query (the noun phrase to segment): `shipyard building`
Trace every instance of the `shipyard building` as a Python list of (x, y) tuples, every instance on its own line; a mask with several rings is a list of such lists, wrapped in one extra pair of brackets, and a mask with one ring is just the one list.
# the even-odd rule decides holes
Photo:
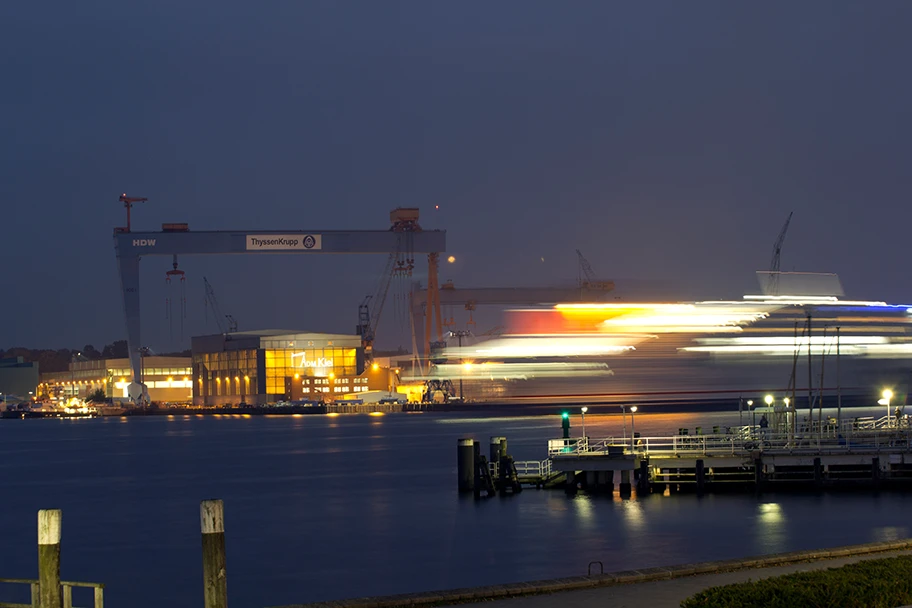
[[(53, 399), (86, 398), (100, 390), (104, 391), (106, 399), (118, 401), (128, 401), (127, 388), (133, 379), (128, 358), (115, 358), (69, 362), (68, 371), (41, 373), (38, 390), (40, 399)], [(190, 403), (192, 396), (192, 387), (190, 357), (156, 356), (147, 356), (142, 358), (142, 375), (151, 401), (161, 403)]]
[(360, 336), (352, 335), (299, 332), (287, 330), (264, 330), (217, 334), (192, 338), (193, 403), (197, 405), (217, 406), (245, 404), (258, 405), (283, 401), (333, 401), (357, 393), (375, 390), (390, 391), (395, 383), (389, 369), (375, 364), (366, 367), (364, 350)]

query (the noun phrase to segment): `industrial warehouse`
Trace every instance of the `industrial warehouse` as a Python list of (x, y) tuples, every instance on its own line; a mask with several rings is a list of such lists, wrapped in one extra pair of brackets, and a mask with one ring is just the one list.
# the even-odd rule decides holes
[(192, 399), (195, 405), (216, 406), (245, 404), (256, 405), (282, 401), (335, 401), (370, 391), (394, 391), (396, 387), (396, 372), (378, 363), (365, 366), (365, 353), (360, 336), (354, 335), (297, 332), (285, 330), (266, 330), (226, 333), (192, 338), (192, 375), (195, 380)]

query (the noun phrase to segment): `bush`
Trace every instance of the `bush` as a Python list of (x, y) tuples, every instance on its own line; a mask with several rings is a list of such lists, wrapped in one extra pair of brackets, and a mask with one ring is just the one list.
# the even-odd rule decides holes
[(761, 580), (709, 588), (681, 602), (681, 608), (891, 608), (912, 604), (912, 556), (867, 560), (836, 568), (783, 575)]

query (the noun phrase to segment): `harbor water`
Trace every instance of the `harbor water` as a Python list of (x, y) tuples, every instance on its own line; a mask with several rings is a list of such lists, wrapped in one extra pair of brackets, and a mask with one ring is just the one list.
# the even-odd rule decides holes
[[(500, 418), (422, 413), (375, 416), (168, 416), (62, 420), (0, 420), (0, 492), (3, 508), (0, 577), (34, 578), (37, 570), (36, 511), (43, 508), (63, 509), (62, 578), (105, 583), (108, 605), (141, 608), (199, 605), (202, 600), (199, 500), (218, 497), (225, 501), (229, 596), (232, 607), (254, 607), (500, 583), (586, 574), (588, 562), (599, 560), (611, 571), (909, 537), (912, 495), (892, 493), (681, 495), (620, 499), (616, 496), (566, 496), (561, 490), (527, 490), (516, 496), (475, 501), (456, 493), (456, 441), (471, 436), (487, 445), (489, 436), (504, 435), (516, 460), (545, 459), (547, 439), (561, 436), (558, 409), (553, 416)], [(690, 414), (636, 414), (636, 430), (644, 435), (737, 424), (739, 412)], [(593, 407), (585, 420), (587, 436), (602, 437), (631, 432), (631, 418), (598, 413), (618, 409)], [(26, 588), (0, 587), (0, 601), (26, 601)], [(850, 416), (880, 416), (884, 411), (853, 410)], [(572, 435), (580, 435), (580, 416), (574, 412)]]

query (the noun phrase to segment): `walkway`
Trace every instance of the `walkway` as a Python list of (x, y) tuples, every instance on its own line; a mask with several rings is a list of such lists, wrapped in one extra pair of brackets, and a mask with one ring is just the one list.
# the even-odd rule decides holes
[[(494, 601), (501, 608), (551, 608), (555, 606), (578, 608), (635, 608), (646, 606), (653, 608), (678, 608), (683, 600), (707, 588), (797, 572), (838, 567), (863, 560), (878, 559), (903, 555), (912, 555), (912, 550), (905, 550), (823, 560), (818, 561), (763, 568), (753, 568), (730, 572), (699, 575), (676, 579), (627, 584), (499, 600)], [(484, 604), (489, 605), (493, 602), (488, 599)]]

